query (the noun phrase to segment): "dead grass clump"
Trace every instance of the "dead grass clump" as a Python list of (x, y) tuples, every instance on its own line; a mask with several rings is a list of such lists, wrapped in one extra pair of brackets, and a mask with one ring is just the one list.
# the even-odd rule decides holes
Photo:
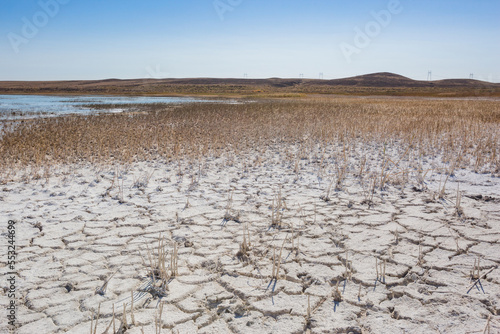
[(156, 251), (150, 249), (148, 245), (147, 245), (148, 266), (147, 264), (148, 270), (147, 275), (149, 278), (149, 282), (145, 288), (140, 290), (140, 292), (149, 293), (153, 299), (160, 299), (167, 296), (169, 289), (168, 285), (171, 279), (178, 276), (178, 250), (177, 243), (175, 242), (170, 258), (170, 266), (167, 265), (168, 261), (166, 239), (159, 234)]
[(284, 198), (282, 196), (281, 187), (280, 185), (278, 192), (274, 197), (272, 202), (271, 211), (272, 209), (271, 216), (271, 227), (274, 228), (281, 229), (283, 226), (283, 219), (284, 211), (286, 208), (286, 203)]
[(239, 250), (236, 255), (237, 258), (241, 261), (246, 262), (249, 260), (250, 256), (251, 245), (250, 236), (248, 228), (248, 225), (245, 225), (243, 231), (243, 240), (240, 244), (240, 246)]

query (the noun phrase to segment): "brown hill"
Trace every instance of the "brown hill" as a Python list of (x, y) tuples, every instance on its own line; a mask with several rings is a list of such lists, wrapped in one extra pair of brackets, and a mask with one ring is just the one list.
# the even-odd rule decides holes
[(130, 79), (126, 80), (116, 79), (94, 80), (48, 81), (0, 81), (0, 94), (105, 94), (128, 95), (219, 95), (223, 96), (260, 95), (278, 96), (285, 94), (338, 94), (361, 95), (399, 95), (448, 96), (500, 96), (500, 84), (467, 79), (454, 79), (434, 81), (423, 81), (415, 80), (396, 74), (383, 72), (332, 80), (271, 78), (263, 79), (207, 78), (151, 79)]

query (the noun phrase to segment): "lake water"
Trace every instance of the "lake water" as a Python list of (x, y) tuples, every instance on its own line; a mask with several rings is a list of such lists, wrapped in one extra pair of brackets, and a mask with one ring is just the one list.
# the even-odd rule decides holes
[(32, 95), (0, 95), (0, 120), (12, 120), (29, 118), (61, 116), (67, 114), (89, 114), (97, 111), (91, 105), (112, 105), (112, 107), (98, 110), (100, 112), (122, 112), (128, 109), (127, 105), (134, 104), (150, 104), (154, 103), (171, 104), (177, 104), (197, 102), (214, 102), (216, 101), (184, 97), (133, 97), (111, 96), (54, 96)]

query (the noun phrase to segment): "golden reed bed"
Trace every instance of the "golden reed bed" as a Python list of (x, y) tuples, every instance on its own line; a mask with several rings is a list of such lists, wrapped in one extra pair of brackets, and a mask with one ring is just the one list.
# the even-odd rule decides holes
[[(500, 170), (499, 143), (500, 102), (480, 100), (446, 100), (351, 98), (318, 99), (309, 100), (279, 101), (262, 101), (239, 104), (192, 104), (175, 107), (160, 105), (134, 106), (142, 111), (133, 113), (46, 118), (5, 125), (0, 142), (0, 166), (4, 171), (27, 167), (47, 169), (55, 164), (128, 162), (153, 159), (172, 160), (183, 158), (195, 160), (201, 157), (217, 156), (225, 152), (237, 153), (248, 150), (263, 151), (272, 143), (300, 145), (302, 151), (306, 151), (313, 145), (323, 146), (341, 143), (344, 148), (342, 155), (359, 154), (369, 149), (372, 143), (383, 143), (386, 148), (397, 142), (402, 151), (397, 153), (407, 156), (441, 155), (443, 161), (453, 168), (470, 167), (474, 170), (497, 174)], [(301, 158), (292, 150), (289, 157), (292, 161)], [(395, 164), (401, 156), (388, 157)]]

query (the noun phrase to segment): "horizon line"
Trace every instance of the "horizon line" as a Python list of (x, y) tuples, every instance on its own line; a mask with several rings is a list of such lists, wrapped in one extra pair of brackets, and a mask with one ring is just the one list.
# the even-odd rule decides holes
[(47, 82), (70, 81), (98, 81), (119, 80), (123, 81), (130, 80), (171, 80), (194, 79), (209, 79), (232, 80), (269, 80), (274, 79), (297, 80), (307, 80), (326, 81), (356, 78), (372, 75), (393, 75), (415, 81), (426, 82), (434, 82), (448, 80), (467, 80), (490, 83), (497, 84), (500, 82), (497, 82), (465, 77), (449, 77), (447, 78), (441, 77), (435, 80), (426, 80), (416, 79), (392, 72), (374, 72), (370, 73), (362, 74), (347, 77), (327, 78), (319, 78), (320, 73), (318, 73), (318, 78), (310, 77), (250, 77), (246, 76), (240, 77), (211, 77), (199, 76), (177, 77), (143, 77), (121, 78), (114, 77), (87, 79), (58, 79), (40, 80), (36, 79), (32, 80), (0, 80), (0, 82)]

